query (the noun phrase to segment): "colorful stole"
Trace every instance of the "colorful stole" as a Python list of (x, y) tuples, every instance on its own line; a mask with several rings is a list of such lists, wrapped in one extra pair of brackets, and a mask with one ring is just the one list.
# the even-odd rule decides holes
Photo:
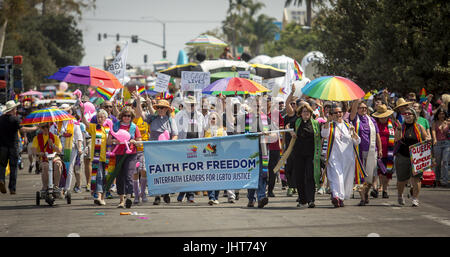
[(391, 119), (388, 119), (388, 129), (389, 133), (388, 144), (387, 165), (386, 166), (387, 172), (392, 171), (394, 163), (394, 154), (395, 136), (395, 132), (394, 127), (392, 123)]
[[(414, 132), (419, 142), (422, 142), (422, 139), (420, 130), (417, 123), (414, 123), (413, 126)], [(405, 124), (403, 122), (402, 127), (402, 137), (404, 137), (406, 128)]]
[[(364, 182), (364, 178), (366, 175), (363, 167), (362, 162), (359, 156), (359, 152), (358, 152), (356, 147), (353, 145), (354, 152), (355, 158), (355, 176), (354, 183), (357, 184), (361, 184)], [(326, 159), (328, 165), (329, 157), (330, 157), (335, 138), (335, 126), (337, 125), (333, 121), (330, 125), (330, 132), (327, 151), (327, 155)], [(345, 125), (349, 130), (350, 126), (347, 122), (343, 121)]]
[[(263, 143), (261, 143), (262, 168), (263, 176), (267, 176), (268, 172), (269, 154), (267, 147), (267, 144)], [(251, 123), (252, 125), (253, 119), (253, 115), (250, 113), (246, 113), (245, 116), (245, 122), (246, 120), (245, 127), (245, 133), (250, 133), (252, 128)], [(262, 127), (263, 132), (268, 132), (269, 130), (268, 122), (267, 117), (264, 113), (260, 112), (261, 121), (263, 126), (263, 129)], [(256, 122), (260, 122), (257, 119)]]
[[(319, 124), (316, 120), (312, 119), (311, 120), (312, 125), (314, 132), (314, 157), (313, 161), (314, 165), (314, 178), (316, 186), (319, 187), (320, 185), (320, 177), (321, 173), (320, 170), (320, 166), (321, 146), (322, 148), (321, 142), (321, 138), (320, 133)], [(299, 116), (295, 122), (295, 132), (296, 134), (301, 124), (302, 120)]]
[[(95, 193), (96, 187), (96, 179), (98, 170), (100, 163), (100, 157), (102, 142), (102, 136), (104, 132), (104, 128), (100, 125), (96, 125), (96, 134), (94, 139), (93, 137), (94, 143), (94, 148), (92, 149), (94, 153), (93, 155), (92, 164), (91, 186), (91, 189), (92, 193)], [(107, 134), (106, 130), (105, 131)]]
[[(41, 133), (37, 135), (38, 144), (41, 152), (45, 153), (46, 152), (50, 154), (53, 153), (53, 148), (50, 148), (48, 144), (48, 139), (44, 146), (44, 142), (43, 133)], [(53, 142), (55, 142), (54, 138), (55, 138), (53, 134), (49, 132), (49, 139), (52, 139)], [(41, 159), (44, 162), (48, 162), (48, 159), (44, 156), (42, 156)]]

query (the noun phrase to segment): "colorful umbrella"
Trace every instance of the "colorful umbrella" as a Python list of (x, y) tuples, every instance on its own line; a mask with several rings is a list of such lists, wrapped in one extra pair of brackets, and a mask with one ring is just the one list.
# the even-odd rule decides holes
[(123, 88), (123, 86), (115, 76), (111, 73), (103, 70), (88, 66), (66, 66), (66, 67), (59, 69), (59, 71), (52, 75), (46, 78), (77, 84), (96, 86), (107, 88), (114, 88), (116, 89)]
[(21, 123), (21, 125), (29, 125), (43, 123), (62, 121), (75, 119), (74, 117), (65, 111), (58, 109), (50, 108), (46, 108), (44, 109), (38, 110), (31, 113), (27, 116), (25, 117)]
[(264, 79), (268, 79), (272, 78), (281, 77), (285, 76), (286, 72), (282, 70), (276, 68), (272, 66), (261, 64), (251, 64), (249, 65), (255, 69), (255, 75), (263, 77)]
[(324, 100), (337, 101), (349, 101), (359, 99), (364, 97), (365, 95), (364, 91), (357, 85), (349, 79), (343, 77), (335, 76), (323, 76), (315, 79), (302, 88), (302, 93), (308, 96)]
[(186, 45), (197, 45), (216, 46), (227, 46), (227, 44), (221, 40), (209, 35), (201, 35), (187, 42)]
[(259, 93), (270, 92), (270, 90), (256, 82), (248, 79), (236, 77), (230, 77), (222, 79), (216, 81), (204, 88), (202, 92), (206, 94), (218, 95), (221, 94), (225, 95), (242, 94), (255, 94)]

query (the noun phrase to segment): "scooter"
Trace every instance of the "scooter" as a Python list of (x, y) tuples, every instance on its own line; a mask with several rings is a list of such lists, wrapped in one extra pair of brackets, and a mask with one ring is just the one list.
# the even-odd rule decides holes
[[(56, 155), (56, 153), (51, 154), (45, 153), (49, 163), (48, 176), (49, 174), (49, 184), (47, 190), (43, 190), (39, 191), (36, 192), (36, 205), (39, 206), (40, 204), (40, 200), (43, 199), (47, 202), (48, 205), (53, 206), (56, 199), (61, 199), (61, 189), (54, 189), (53, 182), (53, 159)], [(67, 191), (65, 195), (66, 200), (67, 204), (71, 204), (71, 195), (70, 191)]]

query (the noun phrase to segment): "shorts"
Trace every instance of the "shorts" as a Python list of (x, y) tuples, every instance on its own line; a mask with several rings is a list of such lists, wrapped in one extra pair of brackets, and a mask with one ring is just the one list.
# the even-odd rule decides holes
[(406, 181), (413, 176), (414, 177), (422, 179), (422, 173), (420, 173), (414, 176), (412, 174), (412, 167), (411, 162), (409, 157), (406, 157), (398, 153), (395, 157), (395, 162), (394, 160), (397, 177), (397, 181), (401, 182), (405, 182)]

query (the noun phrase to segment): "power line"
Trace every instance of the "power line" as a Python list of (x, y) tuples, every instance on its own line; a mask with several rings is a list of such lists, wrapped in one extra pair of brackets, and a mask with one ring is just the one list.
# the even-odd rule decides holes
[[(156, 20), (152, 20), (138, 19), (140, 20), (132, 19), (112, 19), (106, 18), (108, 19), (92, 18), (83, 18), (82, 20), (90, 21), (107, 22), (124, 22), (141, 23), (145, 22), (146, 23), (160, 23), (162, 22)], [(222, 21), (214, 20), (167, 20), (163, 22), (166, 23), (222, 23)]]

